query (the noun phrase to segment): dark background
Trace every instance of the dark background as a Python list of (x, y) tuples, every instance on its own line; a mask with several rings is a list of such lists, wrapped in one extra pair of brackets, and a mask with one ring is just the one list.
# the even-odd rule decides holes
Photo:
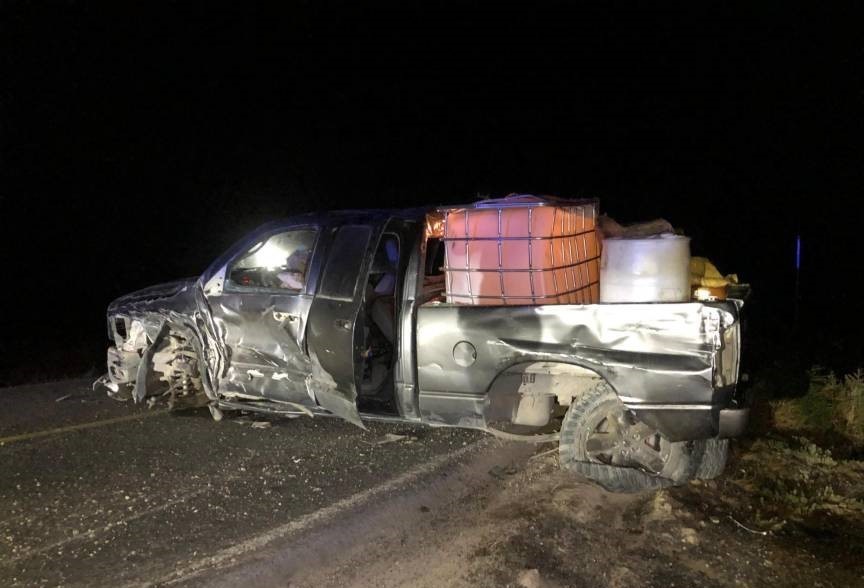
[[(755, 290), (749, 305), (750, 359), (757, 369), (773, 362), (820, 363), (843, 371), (862, 365), (859, 300), (864, 60), (860, 11), (823, 3), (806, 13), (792, 3), (763, 3), (732, 10), (719, 3), (686, 3), (648, 9), (606, 3), (521, 5), (405, 1), (391, 5), (356, 2), (285, 2), (278, 13), (241, 4), (227, 10), (210, 5), (2, 2), (0, 10), (0, 229), (3, 283), (0, 311), (0, 385), (102, 370), (105, 344), (104, 308), (113, 297), (150, 284), (199, 273), (236, 238), (267, 219), (315, 209), (454, 203), (517, 192), (600, 197), (602, 209), (623, 222), (665, 217), (692, 237), (692, 253), (710, 256), (724, 273), (735, 272)], [(801, 321), (793, 323), (795, 234), (803, 236)]]

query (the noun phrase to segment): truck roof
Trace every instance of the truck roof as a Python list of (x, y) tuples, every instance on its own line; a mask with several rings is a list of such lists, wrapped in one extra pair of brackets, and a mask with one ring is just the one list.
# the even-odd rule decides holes
[(436, 208), (428, 205), (427, 207), (380, 209), (347, 209), (328, 211), (319, 211), (299, 214), (271, 221), (259, 228), (275, 225), (282, 225), (286, 223), (297, 224), (303, 223), (318, 224), (334, 220), (360, 222), (381, 222), (391, 218), (422, 221), (428, 212), (432, 211)]

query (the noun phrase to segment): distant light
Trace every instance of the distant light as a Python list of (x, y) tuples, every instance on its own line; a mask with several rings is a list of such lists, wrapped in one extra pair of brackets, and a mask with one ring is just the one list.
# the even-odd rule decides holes
[(800, 270), (801, 264), (801, 236), (797, 234), (796, 239), (796, 249), (795, 266), (796, 270)]

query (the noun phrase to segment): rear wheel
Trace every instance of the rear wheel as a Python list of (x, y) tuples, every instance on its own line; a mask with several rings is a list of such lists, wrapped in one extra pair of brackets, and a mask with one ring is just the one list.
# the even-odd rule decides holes
[(634, 416), (621, 402), (608, 384), (602, 382), (585, 393), (571, 405), (562, 424), (559, 451), (562, 467), (575, 471), (597, 482), (606, 489), (614, 491), (632, 492), (686, 482), (693, 477), (698, 463), (693, 458), (693, 444), (689, 442), (671, 442), (656, 430), (636, 420)]

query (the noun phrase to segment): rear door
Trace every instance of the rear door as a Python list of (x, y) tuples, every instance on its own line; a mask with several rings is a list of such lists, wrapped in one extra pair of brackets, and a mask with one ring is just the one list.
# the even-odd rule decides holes
[(320, 406), (353, 423), (362, 426), (356, 404), (362, 366), (361, 356), (365, 345), (365, 325), (361, 309), (364, 303), (364, 291), (370, 262), (380, 229), (361, 224), (348, 224), (336, 228), (328, 253), (321, 281), (309, 314), (307, 340), (312, 367), (311, 390)]

